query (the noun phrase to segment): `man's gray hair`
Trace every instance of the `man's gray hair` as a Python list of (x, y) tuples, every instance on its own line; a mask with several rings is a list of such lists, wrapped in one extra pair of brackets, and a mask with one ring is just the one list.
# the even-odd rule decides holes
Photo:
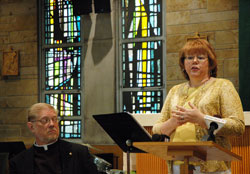
[(38, 117), (41, 111), (45, 109), (53, 110), (57, 113), (55, 114), (58, 114), (58, 110), (53, 107), (52, 105), (45, 103), (37, 103), (33, 105), (28, 109), (28, 118), (27, 116), (28, 122), (29, 122), (33, 120), (37, 117)]

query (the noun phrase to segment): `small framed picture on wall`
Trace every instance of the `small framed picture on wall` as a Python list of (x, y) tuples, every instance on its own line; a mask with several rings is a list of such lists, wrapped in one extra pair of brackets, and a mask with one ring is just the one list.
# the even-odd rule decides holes
[(18, 51), (15, 51), (11, 49), (12, 50), (6, 51), (4, 51), (3, 54), (2, 71), (2, 76), (17, 76), (19, 73), (19, 58)]

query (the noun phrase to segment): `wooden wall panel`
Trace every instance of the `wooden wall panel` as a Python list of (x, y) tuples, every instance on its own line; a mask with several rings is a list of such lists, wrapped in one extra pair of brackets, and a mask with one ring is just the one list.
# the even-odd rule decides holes
[(239, 137), (233, 138), (231, 139), (232, 147), (232, 152), (233, 152), (241, 156), (242, 156), (242, 161), (234, 161), (230, 164), (232, 164), (231, 168), (232, 170), (232, 174), (250, 174), (250, 128), (248, 125), (245, 130), (245, 131), (244, 135)]
[[(139, 153), (137, 154), (136, 155), (136, 173), (139, 174), (166, 174), (167, 172), (167, 165), (166, 161), (154, 155), (150, 154), (143, 153)], [(152, 127), (143, 127), (151, 134), (152, 134)]]
[(162, 159), (151, 154), (141, 153), (136, 155), (136, 174), (167, 174), (167, 166), (166, 161)]

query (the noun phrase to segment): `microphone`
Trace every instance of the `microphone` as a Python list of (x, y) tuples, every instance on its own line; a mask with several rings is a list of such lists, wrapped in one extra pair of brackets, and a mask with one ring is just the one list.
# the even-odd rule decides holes
[(170, 138), (169, 136), (162, 134), (153, 134), (152, 137), (152, 141), (166, 142), (169, 142)]
[(211, 141), (211, 140), (215, 142), (215, 135), (224, 125), (225, 123), (226, 125), (226, 120), (224, 120), (216, 117), (219, 117), (217, 116), (213, 116), (205, 115), (204, 119), (205, 119), (206, 124), (209, 129), (208, 130), (208, 136), (207, 141)]
[(217, 128), (218, 130), (218, 124), (216, 122), (212, 122), (211, 121), (210, 126), (208, 130), (208, 132), (209, 138), (208, 136), (207, 141), (211, 141), (211, 140), (215, 142), (215, 137), (214, 132)]
[(215, 122), (211, 122), (210, 125), (208, 132), (209, 134), (213, 133), (217, 128), (218, 130), (218, 124)]

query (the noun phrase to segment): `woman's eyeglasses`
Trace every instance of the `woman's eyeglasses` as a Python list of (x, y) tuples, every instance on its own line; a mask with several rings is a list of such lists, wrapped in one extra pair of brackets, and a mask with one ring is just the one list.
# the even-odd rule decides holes
[(208, 57), (203, 56), (202, 56), (189, 56), (185, 57), (185, 61), (186, 60), (190, 62), (195, 60), (195, 57), (196, 57), (199, 62), (203, 62), (208, 59), (206, 58)]

